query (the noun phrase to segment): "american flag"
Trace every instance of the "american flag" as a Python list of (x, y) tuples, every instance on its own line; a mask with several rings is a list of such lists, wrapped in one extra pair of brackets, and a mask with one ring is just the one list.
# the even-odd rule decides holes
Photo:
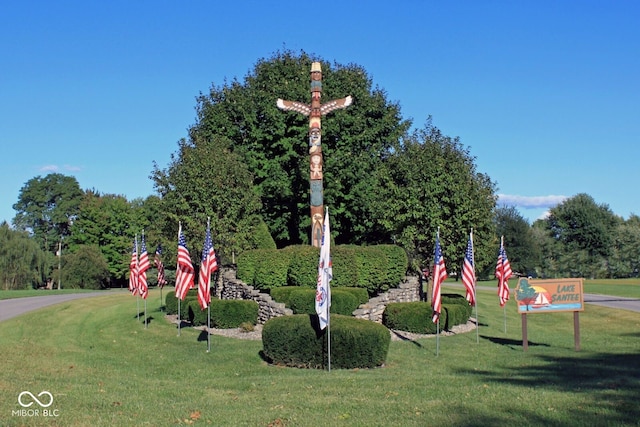
[(176, 297), (183, 301), (189, 289), (193, 288), (194, 280), (194, 270), (186, 244), (186, 240), (180, 224), (178, 238), (178, 251), (176, 277)]
[(505, 305), (509, 298), (510, 290), (508, 284), (508, 279), (512, 276), (512, 272), (508, 258), (504, 247), (503, 238), (502, 238), (496, 268), (495, 275), (498, 280), (498, 294), (501, 308)]
[(147, 281), (146, 272), (150, 267), (150, 264), (145, 241), (143, 233), (141, 241), (141, 250), (140, 257), (138, 263), (138, 285), (140, 296), (144, 299), (146, 299), (148, 295), (148, 285)]
[(332, 263), (330, 251), (330, 236), (328, 208), (326, 208), (325, 218), (324, 218), (322, 239), (318, 269), (317, 288), (315, 302), (315, 309), (318, 316), (320, 329), (324, 329), (329, 323), (331, 299), (330, 282), (333, 276), (332, 267)]
[(471, 232), (470, 234), (467, 247), (465, 254), (462, 271), (462, 281), (466, 289), (466, 298), (469, 302), (471, 306), (475, 306), (475, 288), (476, 282), (475, 267), (473, 249), (473, 236)]
[(161, 245), (158, 245), (155, 252), (154, 260), (154, 264), (157, 269), (158, 273), (158, 286), (161, 288), (167, 284), (164, 267), (163, 263), (161, 259), (162, 251)]
[(217, 270), (218, 268), (216, 256), (211, 237), (210, 227), (208, 223), (203, 250), (199, 275), (198, 294), (198, 300), (202, 310), (208, 307), (210, 303), (210, 284), (211, 274)]
[(435, 253), (434, 256), (433, 279), (432, 300), (433, 315), (432, 319), (434, 323), (438, 323), (442, 307), (441, 300), (441, 283), (447, 278), (447, 274), (444, 260), (439, 240), (439, 231), (436, 237)]
[(129, 268), (130, 272), (129, 279), (129, 291), (134, 295), (136, 295), (138, 291), (138, 283), (137, 285), (138, 279), (138, 271), (137, 264), (138, 266), (137, 245), (137, 239), (138, 238), (134, 239), (131, 259)]

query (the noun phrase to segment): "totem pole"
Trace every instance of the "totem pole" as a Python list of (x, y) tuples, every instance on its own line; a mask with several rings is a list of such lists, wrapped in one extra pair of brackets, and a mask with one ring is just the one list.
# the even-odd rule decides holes
[(324, 214), (323, 199), (323, 160), (321, 142), (321, 116), (325, 115), (332, 111), (350, 106), (352, 102), (352, 96), (330, 101), (321, 105), (322, 79), (321, 63), (313, 62), (311, 68), (311, 105), (293, 101), (277, 99), (277, 105), (280, 109), (297, 112), (310, 117), (309, 126), (310, 181), (310, 190), (311, 244), (316, 247), (321, 247)]

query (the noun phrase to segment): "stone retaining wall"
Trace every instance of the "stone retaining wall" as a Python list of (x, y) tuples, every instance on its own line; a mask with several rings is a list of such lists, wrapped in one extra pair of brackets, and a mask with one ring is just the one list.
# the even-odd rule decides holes
[(370, 299), (367, 303), (363, 304), (353, 312), (354, 317), (373, 321), (378, 323), (382, 323), (382, 316), (387, 304), (399, 302), (411, 302), (420, 300), (420, 295), (419, 288), (420, 284), (418, 278), (413, 276), (406, 276), (404, 281), (400, 284), (398, 288), (391, 289), (383, 294)]
[[(217, 295), (220, 299), (229, 299), (252, 300), (257, 302), (259, 306), (258, 323), (263, 325), (269, 318), (293, 314), (292, 310), (286, 308), (284, 303), (275, 302), (270, 295), (261, 292), (248, 285), (236, 278), (235, 270), (229, 269), (222, 272), (218, 280)], [(419, 281), (417, 277), (407, 276), (398, 288), (391, 289), (387, 292), (371, 299), (353, 312), (354, 317), (382, 323), (382, 316), (387, 304), (397, 302), (411, 302), (420, 300)]]
[(272, 317), (276, 317), (293, 314), (292, 310), (286, 308), (284, 303), (275, 302), (270, 295), (261, 292), (248, 285), (236, 278), (235, 270), (229, 269), (222, 272), (218, 280), (217, 292), (220, 299), (254, 300), (259, 306), (258, 319), (258, 324), (263, 324)]

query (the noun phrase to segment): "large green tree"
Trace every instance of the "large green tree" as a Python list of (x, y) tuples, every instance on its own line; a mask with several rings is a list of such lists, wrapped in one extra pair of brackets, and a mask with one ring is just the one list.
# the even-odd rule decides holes
[(107, 264), (112, 284), (122, 286), (126, 278), (133, 240), (136, 234), (140, 235), (142, 231), (149, 223), (145, 218), (143, 200), (136, 200), (130, 203), (123, 195), (101, 194), (95, 190), (88, 190), (83, 197), (78, 214), (70, 230), (70, 235), (66, 242), (69, 253), (74, 254), (86, 246), (90, 245), (98, 248)]
[(0, 226), (0, 288), (6, 290), (35, 288), (44, 284), (50, 269), (51, 264), (47, 256), (40, 248), (36, 241), (29, 237), (28, 233), (22, 231), (12, 230), (5, 221)]
[(351, 95), (355, 101), (349, 108), (333, 112), (322, 120), (322, 144), (324, 155), (324, 204), (329, 207), (337, 243), (363, 243), (375, 238), (376, 220), (370, 201), (377, 196), (377, 171), (381, 163), (411, 124), (401, 118), (399, 105), (388, 101), (385, 91), (372, 87), (372, 80), (361, 66), (333, 64), (305, 53), (295, 54), (289, 51), (277, 52), (272, 58), (259, 60), (252, 71), (241, 81), (236, 80), (212, 87), (209, 93), (198, 97), (198, 121), (189, 131), (189, 144), (195, 146), (210, 140), (213, 135), (223, 135), (230, 140), (229, 149), (238, 154), (253, 174), (255, 188), (263, 204), (261, 212), (276, 242), (281, 246), (309, 241), (309, 189), (308, 118), (293, 112), (283, 112), (276, 107), (276, 100), (280, 98), (308, 103), (310, 99), (310, 68), (313, 61), (321, 61), (323, 73), (323, 101)]
[(496, 209), (495, 222), (496, 220), (496, 240), (504, 236), (504, 242), (512, 270), (519, 273), (529, 276), (537, 275), (537, 269), (541, 262), (541, 254), (540, 243), (535, 237), (532, 228), (524, 217), (512, 206), (501, 206)]
[(405, 248), (414, 262), (413, 268), (432, 264), (436, 232), (439, 228), (442, 247), (449, 271), (460, 271), (469, 233), (473, 228), (477, 271), (481, 271), (495, 260), (495, 227), (493, 221), (493, 212), (496, 201), (494, 184), (487, 175), (478, 172), (468, 147), (463, 146), (459, 139), (445, 136), (428, 120), (424, 128), (415, 131), (404, 139), (397, 149), (383, 160), (384, 168), (381, 172), (378, 193), (370, 199), (376, 204), (375, 212), (381, 223), (381, 227), (392, 240)]
[(546, 225), (551, 237), (562, 244), (563, 252), (558, 262), (560, 272), (571, 277), (585, 277), (589, 278), (609, 276), (609, 258), (612, 254), (616, 227), (622, 219), (614, 215), (607, 204), (597, 204), (590, 195), (582, 193), (568, 199), (550, 210), (550, 214), (546, 221)]
[(609, 258), (609, 269), (611, 277), (615, 278), (636, 277), (640, 274), (640, 218), (636, 215), (631, 215), (629, 219), (625, 221), (621, 221), (616, 227), (613, 239), (613, 247), (612, 254)]
[(32, 234), (42, 249), (51, 252), (55, 252), (60, 239), (69, 235), (71, 225), (79, 213), (79, 207), (83, 194), (75, 177), (67, 176), (57, 173), (47, 175), (43, 178), (38, 176), (29, 180), (20, 190), (18, 201), (12, 206), (17, 213), (13, 220), (13, 224), (17, 229), (28, 231)]
[(199, 260), (199, 251), (204, 241), (206, 225), (209, 218), (216, 253), (225, 259), (231, 259), (234, 253), (259, 246), (255, 240), (256, 230), (263, 223), (259, 215), (260, 199), (252, 185), (253, 177), (242, 158), (230, 149), (231, 142), (225, 137), (218, 135), (211, 135), (205, 139), (198, 139), (194, 141), (180, 140), (178, 152), (173, 154), (169, 166), (165, 169), (161, 169), (156, 165), (152, 177), (162, 202), (160, 223), (164, 226), (163, 235), (173, 237), (172, 243), (168, 246), (166, 257), (171, 259), (175, 253), (173, 249), (177, 244), (178, 225), (181, 221), (193, 260)]

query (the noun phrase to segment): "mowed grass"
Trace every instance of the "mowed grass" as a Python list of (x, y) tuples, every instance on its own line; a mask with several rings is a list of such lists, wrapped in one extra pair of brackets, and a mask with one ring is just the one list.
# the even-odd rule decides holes
[[(0, 374), (0, 426), (166, 426), (189, 425), (241, 426), (486, 426), (505, 425), (546, 426), (639, 425), (640, 415), (640, 313), (589, 306), (580, 314), (581, 352), (574, 351), (573, 313), (537, 314), (528, 316), (529, 351), (522, 350), (520, 317), (512, 300), (507, 304), (507, 333), (495, 292), (478, 291), (479, 344), (474, 331), (453, 336), (392, 342), (385, 367), (367, 370), (308, 370), (270, 366), (261, 357), (262, 342), (211, 336), (211, 352), (207, 353), (206, 337), (199, 331), (183, 327), (180, 336), (159, 310), (159, 291), (152, 291), (147, 304), (148, 328), (138, 319), (136, 298), (126, 294), (108, 295), (60, 304), (0, 323), (0, 353), (4, 362)], [(55, 399), (49, 410), (57, 410), (55, 417), (18, 416), (18, 395), (25, 390), (36, 395), (46, 389)], [(463, 292), (459, 289), (444, 287), (443, 292)]]

